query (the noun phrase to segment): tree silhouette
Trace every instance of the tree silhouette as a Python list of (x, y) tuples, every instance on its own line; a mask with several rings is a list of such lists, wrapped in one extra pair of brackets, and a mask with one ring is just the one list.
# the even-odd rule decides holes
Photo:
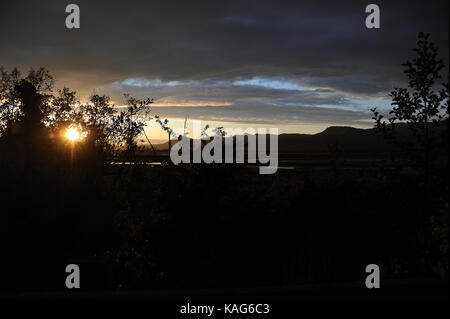
[(403, 64), (408, 81), (408, 88), (395, 88), (391, 93), (393, 109), (389, 112), (390, 116), (386, 121), (383, 115), (378, 112), (376, 108), (371, 109), (376, 128), (384, 133), (386, 137), (392, 138), (398, 141), (399, 136), (396, 132), (396, 124), (404, 123), (414, 136), (414, 143), (407, 145), (409, 155), (423, 172), (427, 189), (430, 181), (430, 166), (440, 150), (443, 142), (448, 146), (448, 106), (449, 84), (443, 82), (440, 90), (437, 86), (441, 77), (441, 71), (445, 67), (443, 61), (438, 58), (438, 50), (429, 38), (430, 34), (420, 33), (418, 37), (417, 46), (413, 51), (418, 55), (414, 59)]
[(162, 121), (158, 115), (156, 116), (155, 117), (156, 121), (161, 127), (168, 135), (168, 147), (169, 153), (170, 153), (172, 146), (172, 138), (177, 139), (178, 137), (174, 131), (173, 129), (168, 126), (169, 120), (167, 119), (163, 120)]
[(0, 67), (0, 136), (8, 133), (12, 134), (16, 124), (25, 119), (27, 123), (21, 123), (32, 130), (37, 128), (41, 119), (40, 112), (47, 107), (51, 97), (48, 93), (52, 91), (54, 80), (45, 68), (41, 68), (36, 71), (32, 68), (24, 78), (18, 69), (14, 69), (10, 72), (6, 71), (3, 67)]

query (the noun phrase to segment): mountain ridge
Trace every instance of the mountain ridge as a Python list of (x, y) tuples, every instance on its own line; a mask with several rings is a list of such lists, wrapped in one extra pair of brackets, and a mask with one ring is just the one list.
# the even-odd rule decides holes
[[(323, 131), (315, 134), (293, 133), (283, 133), (278, 135), (278, 147), (280, 153), (301, 152), (328, 152), (332, 149), (338, 148), (343, 151), (354, 152), (384, 152), (388, 151), (390, 147), (386, 140), (381, 137), (373, 128), (364, 129), (347, 126), (332, 126), (327, 128)], [(152, 145), (155, 149), (160, 151), (168, 149), (168, 142)], [(172, 146), (178, 141), (173, 139)]]

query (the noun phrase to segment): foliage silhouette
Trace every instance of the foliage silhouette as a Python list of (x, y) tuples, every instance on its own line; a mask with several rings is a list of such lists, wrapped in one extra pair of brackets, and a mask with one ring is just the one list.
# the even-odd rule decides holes
[[(445, 66), (442, 60), (438, 59), (438, 50), (429, 39), (429, 34), (419, 33), (417, 47), (413, 51), (418, 55), (414, 59), (403, 64), (408, 81), (409, 88), (396, 88), (390, 93), (393, 107), (386, 122), (383, 115), (378, 112), (376, 108), (372, 109), (375, 127), (388, 137), (399, 142), (419, 167), (424, 175), (426, 186), (430, 184), (430, 173), (431, 165), (442, 155), (442, 151), (447, 151), (446, 157), (448, 158), (448, 141), (449, 111), (448, 107), (449, 83), (442, 83), (439, 89), (437, 81), (442, 78), (441, 73)], [(414, 141), (407, 143), (400, 141), (400, 135), (396, 130), (397, 123), (404, 123), (414, 136)]]
[[(419, 196), (423, 201), (422, 206), (426, 207), (421, 214), (424, 224), (432, 225), (433, 231), (429, 230), (419, 235), (429, 239), (427, 251), (437, 251), (438, 259), (436, 272), (440, 273), (443, 277), (448, 277), (448, 248), (449, 244), (448, 231), (449, 226), (448, 217), (448, 201), (449, 149), (448, 145), (449, 137), (449, 82), (438, 83), (442, 78), (441, 72), (445, 67), (443, 61), (438, 58), (438, 49), (430, 40), (430, 34), (419, 33), (418, 37), (417, 46), (414, 50), (416, 58), (403, 64), (408, 81), (408, 88), (395, 88), (391, 93), (393, 109), (389, 112), (390, 116), (386, 121), (376, 108), (372, 109), (375, 128), (387, 138), (392, 140), (401, 147), (406, 159), (412, 163), (414, 168), (420, 176), (418, 183), (421, 192)], [(404, 126), (410, 132), (405, 139)], [(432, 233), (436, 239), (430, 239)]]

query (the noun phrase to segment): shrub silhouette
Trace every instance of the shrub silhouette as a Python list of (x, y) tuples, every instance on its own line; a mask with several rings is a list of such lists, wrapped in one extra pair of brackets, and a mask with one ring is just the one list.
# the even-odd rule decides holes
[[(423, 208), (420, 216), (422, 225), (427, 225), (420, 235), (426, 247), (426, 254), (434, 254), (438, 259), (430, 262), (434, 264), (435, 271), (444, 277), (448, 277), (448, 196), (449, 150), (448, 146), (449, 136), (449, 82), (438, 83), (442, 78), (441, 72), (445, 66), (442, 60), (438, 59), (438, 49), (430, 40), (430, 34), (420, 33), (418, 37), (417, 46), (413, 51), (418, 55), (414, 59), (403, 64), (408, 81), (408, 88), (395, 88), (391, 93), (393, 107), (387, 120), (376, 109), (372, 109), (376, 129), (382, 132), (384, 136), (395, 141), (402, 150), (406, 158), (419, 174), (418, 184), (420, 191), (419, 197)], [(404, 125), (410, 133), (405, 140)]]
[(420, 33), (418, 37), (417, 47), (413, 50), (418, 56), (414, 59), (403, 64), (405, 68), (404, 72), (408, 79), (408, 88), (395, 88), (391, 93), (393, 109), (389, 112), (390, 116), (385, 122), (383, 115), (378, 112), (376, 108), (372, 109), (375, 127), (389, 137), (398, 141), (401, 139), (396, 124), (404, 123), (415, 139), (410, 143), (400, 142), (409, 157), (420, 170), (423, 175), (425, 186), (427, 192), (433, 177), (442, 173), (433, 171), (433, 165), (437, 160), (448, 159), (449, 117), (449, 83), (441, 83), (439, 89), (437, 81), (442, 79), (441, 72), (445, 67), (443, 61), (437, 58), (438, 50), (429, 39), (430, 34)]

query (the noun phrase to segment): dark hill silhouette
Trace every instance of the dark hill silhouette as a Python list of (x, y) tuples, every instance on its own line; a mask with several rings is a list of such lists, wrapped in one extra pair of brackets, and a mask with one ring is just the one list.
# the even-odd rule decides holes
[[(348, 152), (384, 152), (389, 151), (390, 147), (389, 143), (373, 129), (362, 129), (350, 127), (344, 127), (334, 126), (328, 128), (321, 132), (316, 134), (280, 134), (278, 140), (280, 153), (324, 152), (329, 152), (330, 148), (338, 146), (341, 150)], [(168, 150), (168, 142), (160, 144), (153, 145), (157, 151)], [(177, 141), (172, 141), (173, 146)]]
[(281, 134), (279, 137), (279, 152), (283, 153), (296, 152), (328, 152), (331, 147), (336, 147), (337, 146), (344, 151), (351, 152), (383, 152), (389, 150), (389, 144), (373, 129), (361, 129), (350, 127), (335, 127), (330, 127), (319, 133), (311, 135), (307, 134)]

